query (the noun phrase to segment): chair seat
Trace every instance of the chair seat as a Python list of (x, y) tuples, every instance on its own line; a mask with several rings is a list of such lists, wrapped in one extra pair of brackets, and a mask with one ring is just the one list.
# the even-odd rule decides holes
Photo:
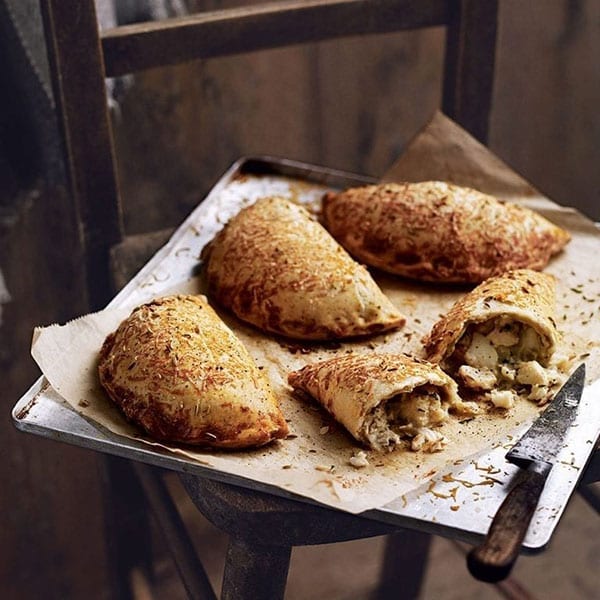
[(189, 475), (181, 475), (180, 478), (191, 499), (205, 517), (221, 530), (237, 538), (243, 538), (257, 544), (280, 546), (302, 546), (346, 541), (394, 533), (398, 528), (343, 512), (300, 501), (289, 499)]
[(230, 540), (226, 558), (221, 597), (225, 600), (244, 598), (284, 598), (292, 547), (341, 542), (389, 534), (377, 589), (376, 597), (412, 600), (418, 596), (427, 562), (431, 538), (430, 534), (401, 529), (347, 513), (311, 504), (188, 475), (179, 475), (188, 494), (201, 513), (219, 529), (229, 534)]

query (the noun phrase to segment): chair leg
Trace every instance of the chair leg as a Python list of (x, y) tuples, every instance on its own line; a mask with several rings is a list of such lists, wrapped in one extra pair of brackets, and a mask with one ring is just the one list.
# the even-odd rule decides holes
[(408, 530), (404, 530), (397, 533), (391, 534), (387, 537), (385, 552), (377, 598), (381, 600), (415, 600), (419, 596), (426, 567), (431, 540), (431, 535), (424, 533)]
[(146, 495), (147, 502), (152, 510), (152, 515), (161, 531), (179, 574), (190, 599), (197, 600), (217, 600), (204, 567), (198, 557), (185, 525), (173, 500), (163, 480), (159, 469), (140, 463), (133, 463), (133, 469)]
[(253, 544), (242, 539), (231, 537), (227, 553), (221, 598), (223, 600), (274, 600), (283, 599), (285, 590), (291, 554), (291, 546), (272, 546)]
[(139, 570), (151, 581), (153, 577), (153, 568), (149, 517), (145, 496), (133, 471), (132, 465), (127, 460), (111, 456), (101, 457), (100, 465), (104, 486), (105, 521), (107, 533), (109, 568), (110, 572), (107, 584), (110, 588), (110, 597), (119, 600), (132, 600), (134, 596), (131, 578), (134, 570)]

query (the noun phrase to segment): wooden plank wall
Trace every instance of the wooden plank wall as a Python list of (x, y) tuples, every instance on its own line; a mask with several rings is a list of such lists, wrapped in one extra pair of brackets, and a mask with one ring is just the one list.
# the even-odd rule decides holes
[[(127, 206), (126, 225), (130, 232), (144, 231), (168, 222), (175, 225), (232, 162), (244, 154), (267, 153), (375, 175), (382, 173), (439, 104), (444, 31), (431, 30), (346, 40), (208, 61), (143, 73), (122, 99), (121, 114), (116, 123), (123, 188)], [(501, 2), (497, 78), (490, 143), (491, 149), (558, 202), (572, 204), (599, 219), (597, 145), (600, 134), (596, 106), (600, 98), (597, 60), (600, 3), (590, 0), (523, 3), (515, 0)]]
[(517, 0), (503, 0), (498, 59), (498, 83), (492, 120), (491, 146), (494, 151), (554, 200), (564, 205), (577, 207), (596, 221), (600, 221), (600, 171), (597, 167), (600, 157), (600, 36), (600, 3), (596, 0), (553, 0), (546, 2), (521, 2)]
[[(443, 31), (429, 31), (333, 42), (204, 62), (143, 73), (124, 93), (115, 125), (129, 234), (178, 224), (234, 159), (247, 154), (268, 153), (376, 175), (384, 171), (439, 103)], [(105, 577), (107, 562), (97, 457), (91, 453), (16, 432), (6, 415), (37, 374), (28, 353), (32, 326), (74, 317), (82, 310), (77, 241), (69, 225), (69, 204), (59, 190), (41, 186), (6, 218), (0, 213), (0, 266), (13, 301), (3, 306), (0, 347), (5, 417), (0, 422), (4, 450), (0, 468), (0, 510), (5, 517), (0, 544), (0, 587), (4, 598), (111, 598)], [(491, 148), (543, 191), (561, 203), (574, 205), (600, 220), (598, 152), (600, 137), (600, 77), (598, 73), (600, 4), (597, 0), (502, 1), (497, 84), (491, 134)], [(195, 2), (207, 9), (226, 2)]]
[(172, 68), (145, 72), (138, 76), (135, 87), (125, 93), (115, 123), (123, 193), (126, 207), (125, 219), (127, 232), (136, 232), (179, 221), (232, 162), (242, 156), (256, 154), (271, 154), (364, 173), (378, 173), (385, 169), (440, 102), (440, 82), (444, 37), (441, 28), (423, 31), (346, 40), (198, 62)]

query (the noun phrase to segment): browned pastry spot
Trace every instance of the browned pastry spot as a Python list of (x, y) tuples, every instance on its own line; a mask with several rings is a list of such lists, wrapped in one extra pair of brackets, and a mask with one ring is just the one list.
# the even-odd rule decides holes
[(158, 440), (223, 448), (241, 448), (261, 445), (287, 436), (288, 428), (269, 385), (242, 344), (217, 315), (203, 296), (176, 295), (158, 299), (136, 308), (105, 341), (100, 353), (98, 370), (101, 384), (129, 420), (140, 426), (152, 437)]
[(255, 204), (240, 211), (213, 240), (204, 254), (209, 294), (238, 317), (262, 330), (298, 339), (319, 340), (339, 339), (376, 333), (401, 326), (406, 321), (379, 288), (366, 269), (353, 260), (320, 224), (310, 217), (306, 209), (283, 198), (270, 197), (258, 200)]
[(533, 211), (518, 205), (499, 201), (491, 196), (472, 189), (437, 181), (414, 183), (392, 183), (352, 188), (338, 194), (329, 193), (323, 199), (323, 214), (326, 227), (349, 252), (364, 263), (394, 274), (425, 281), (478, 283), (492, 276), (514, 269), (526, 268), (540, 270), (546, 266), (550, 258), (564, 247), (571, 237), (567, 232)]

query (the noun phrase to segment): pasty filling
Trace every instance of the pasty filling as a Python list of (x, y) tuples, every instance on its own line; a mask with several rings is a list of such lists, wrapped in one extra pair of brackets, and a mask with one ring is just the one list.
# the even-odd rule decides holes
[(455, 350), (448, 361), (449, 370), (454, 373), (464, 396), (474, 396), (490, 401), (495, 407), (511, 409), (518, 397), (529, 399), (543, 405), (549, 400), (553, 389), (561, 380), (561, 375), (556, 369), (544, 366), (546, 350), (543, 340), (533, 328), (521, 322), (515, 321), (508, 317), (498, 317), (488, 321), (470, 326), (457, 344)]
[(414, 451), (435, 452), (443, 449), (447, 442), (446, 438), (431, 428), (439, 425), (445, 421), (448, 415), (447, 403), (440, 397), (440, 389), (430, 385), (426, 385), (415, 388), (411, 391), (399, 394), (375, 407), (371, 413), (366, 432), (366, 436), (371, 446), (377, 450), (392, 450), (406, 438), (410, 438), (410, 448)]

